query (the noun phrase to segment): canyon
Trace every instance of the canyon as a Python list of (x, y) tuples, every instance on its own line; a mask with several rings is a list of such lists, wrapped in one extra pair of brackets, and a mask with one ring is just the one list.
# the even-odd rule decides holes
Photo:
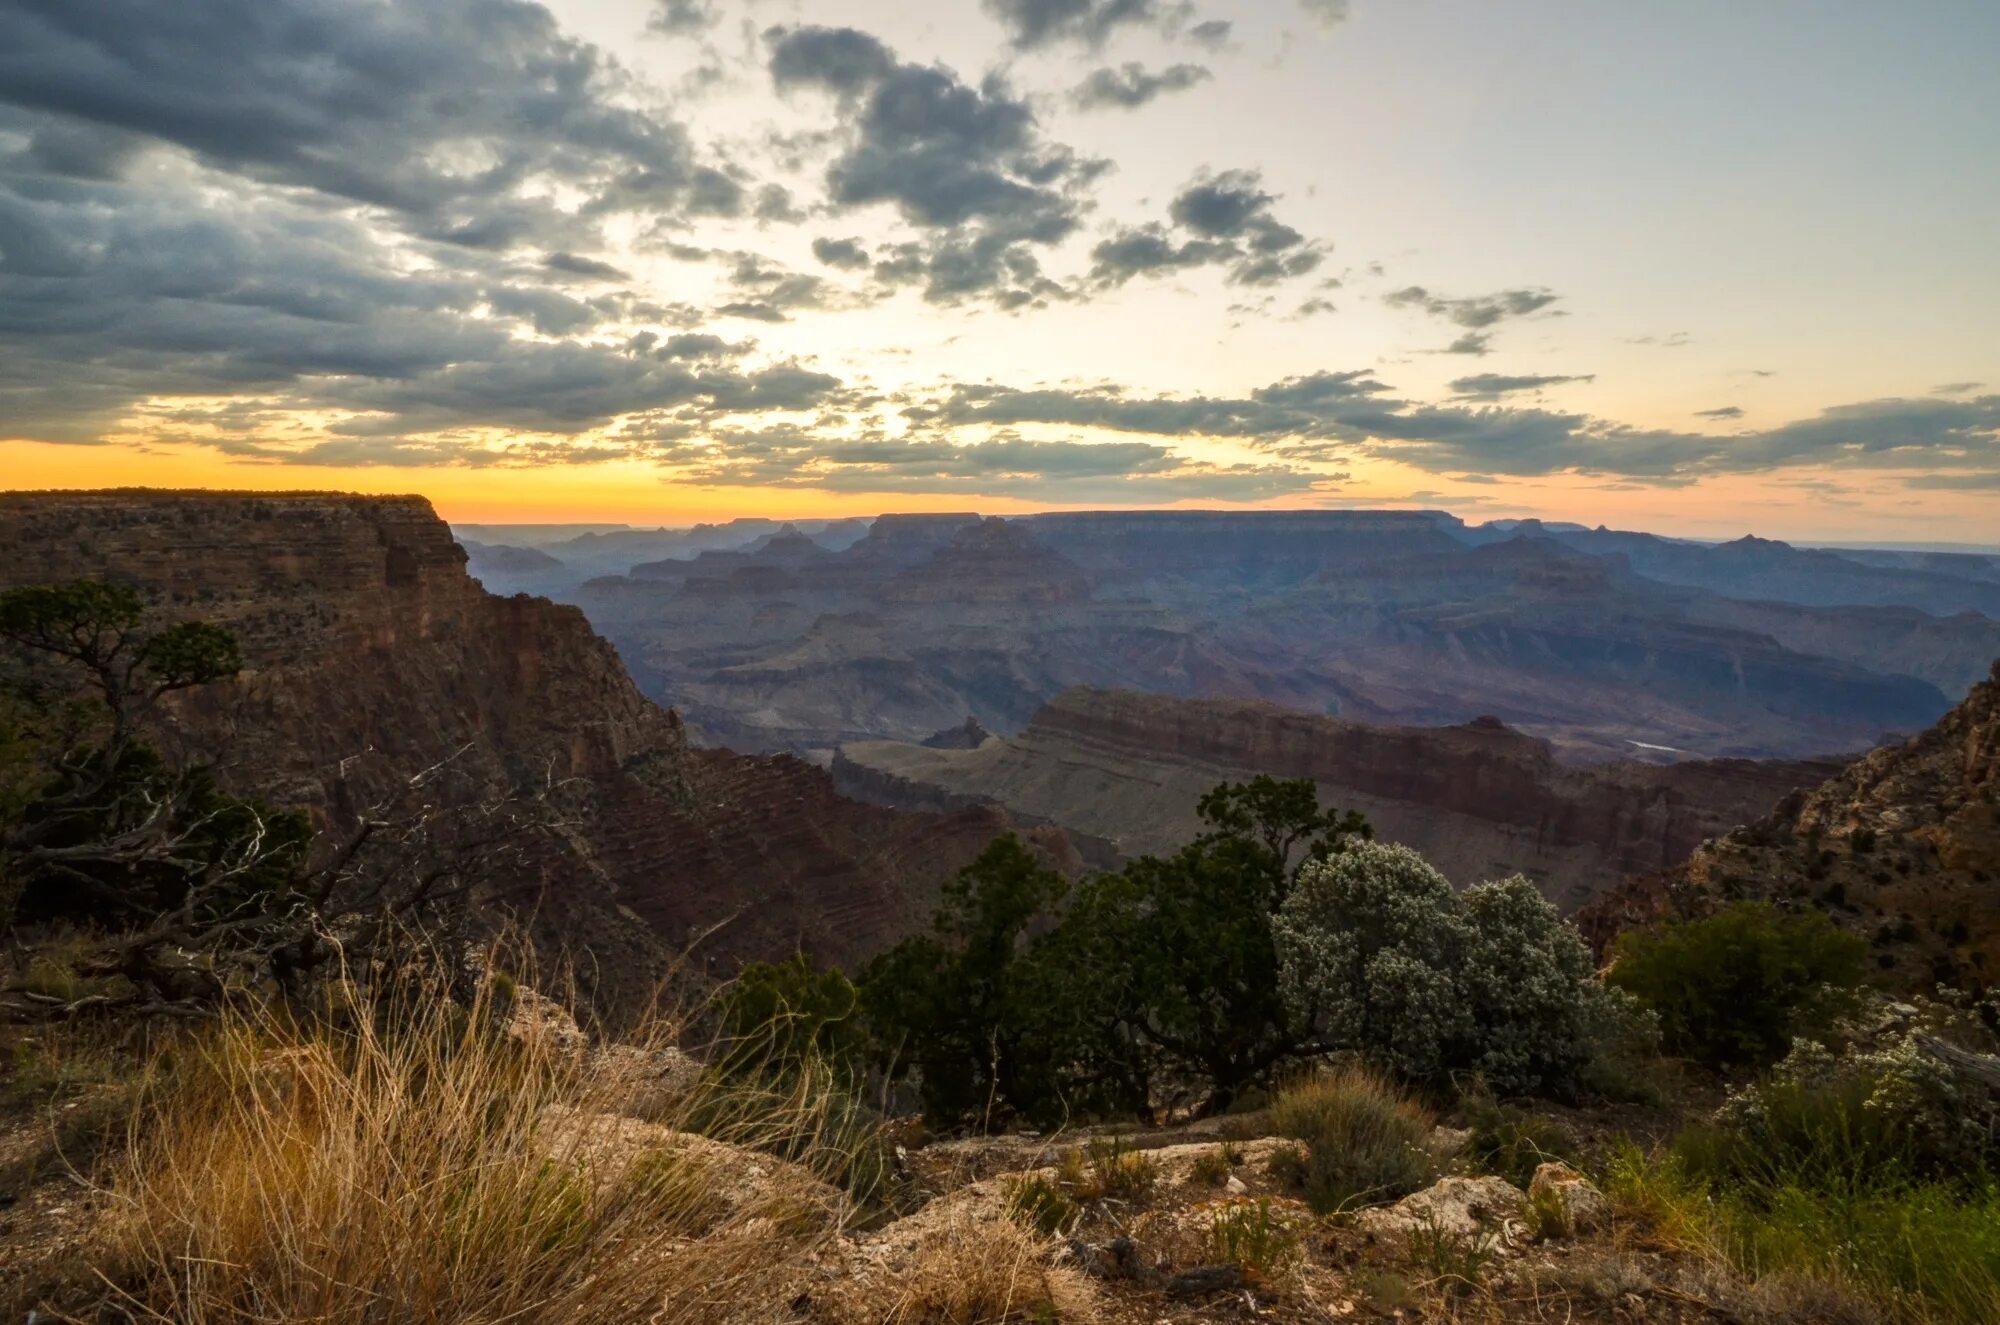
[[(690, 960), (729, 969), (745, 958), (780, 958), (797, 951), (852, 964), (927, 919), (942, 883), (1009, 823), (992, 807), (915, 814), (858, 803), (836, 793), (827, 773), (796, 759), (692, 748), (678, 714), (639, 693), (613, 649), (576, 609), (538, 598), (494, 596), (466, 573), (466, 554), (423, 497), (116, 491), (0, 494), (0, 588), (94, 577), (145, 591), (160, 620), (209, 620), (236, 633), (246, 664), (237, 680), (191, 693), (171, 710), (159, 739), (214, 765), (226, 782), (269, 801), (307, 808), (321, 825), (339, 830), (411, 780), (445, 768), (437, 795), (469, 799), (560, 785), (571, 811), (558, 836), (493, 883), (487, 902), (524, 921), (574, 963), (585, 989), (615, 1003), (638, 997), (698, 940)], [(1037, 836), (1054, 861), (1076, 867), (1058, 833)]]
[[(1519, 520), (1472, 526), (1444, 513), (1415, 511), (1132, 511), (983, 518), (973, 512), (881, 516), (865, 529), (709, 525), (698, 531), (597, 535), (566, 586), (510, 571), (491, 550), (475, 554), (474, 571), (496, 587), (529, 587), (575, 603), (618, 649), (644, 692), (677, 707), (698, 739), (748, 751), (787, 751), (826, 764), (840, 745), (875, 740), (915, 742), (970, 716), (994, 732), (1019, 733), (1049, 701), (1071, 687), (1139, 690), (1188, 698), (1256, 699), (1360, 722), (1449, 727), (1486, 714), (1552, 744), (1566, 758), (1805, 758), (1856, 753), (1927, 728), (2000, 656), (2000, 559), (1976, 556), (1862, 558), (1757, 539), (1711, 545)], [(622, 537), (633, 554), (682, 538), (700, 542), (603, 574), (602, 539)]]
[(1700, 918), (1740, 900), (1819, 910), (1868, 940), (1879, 980), (1907, 992), (1931, 994), (1940, 983), (1967, 990), (1990, 989), (2000, 977), (2000, 660), (1988, 676), (1932, 728), (1903, 743), (1880, 748), (1818, 785), (1793, 793), (1766, 814), (1703, 844), (1685, 862), (1634, 877), (1592, 899), (1577, 916), (1578, 924), (1602, 951), (1623, 931), (1667, 921)]
[(1169, 852), (1201, 831), (1196, 802), (1216, 783), (1262, 775), (1312, 779), (1324, 802), (1365, 813), (1379, 839), (1411, 845), (1460, 885), (1523, 873), (1566, 912), (1627, 875), (1657, 872), (1683, 860), (1703, 842), (1763, 813), (1784, 796), (1832, 777), (1843, 766), (1836, 760), (1692, 760), (1663, 764), (1616, 762), (1578, 766), (1561, 762), (1549, 744), (1487, 717), (1440, 729), (1364, 724), (1243, 700), (1205, 700), (1077, 688), (1058, 695), (1013, 737), (923, 743), (867, 742), (842, 746), (832, 767), (836, 786), (855, 796), (905, 808), (948, 809), (995, 803), (1020, 820), (1060, 825), (1095, 864)]

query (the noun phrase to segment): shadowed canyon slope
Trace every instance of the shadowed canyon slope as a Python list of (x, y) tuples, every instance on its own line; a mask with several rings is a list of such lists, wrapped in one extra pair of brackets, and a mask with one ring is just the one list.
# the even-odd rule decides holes
[(817, 542), (802, 529), (761, 530), (754, 541), (630, 565), (627, 573), (582, 580), (568, 594), (618, 647), (647, 693), (674, 703), (703, 738), (742, 749), (826, 753), (841, 743), (874, 739), (917, 741), (970, 715), (995, 732), (1019, 731), (1047, 701), (1071, 686), (1132, 689), (1186, 697), (1253, 698), (1366, 722), (1449, 726), (1486, 713), (1585, 758), (1622, 758), (1647, 745), (1685, 756), (1806, 757), (1868, 749), (1889, 733), (1914, 733), (1937, 719), (2000, 651), (2000, 622), (1973, 609), (1995, 606), (1987, 558), (1911, 566), (1877, 565), (1756, 540), (1716, 547), (1534, 524), (1470, 526), (1439, 512), (1148, 512), (1051, 514), (1005, 521), (962, 514), (881, 517), (850, 547)]
[(0, 495), (0, 587), (90, 577), (130, 584), (154, 594), (162, 617), (210, 619), (238, 633), (247, 665), (240, 679), (175, 710), (176, 736), (217, 758), (226, 778), (271, 800), (311, 807), (324, 822), (351, 819), (390, 787), (445, 760), (467, 794), (496, 795), (521, 786), (571, 779), (582, 798), (562, 841), (538, 853), (525, 876), (505, 880), (504, 898), (593, 963), (583, 976), (641, 984), (693, 935), (720, 924), (701, 951), (727, 958), (783, 956), (802, 947), (836, 961), (854, 961), (928, 917), (939, 884), (1005, 826), (993, 809), (910, 815), (841, 798), (824, 772), (789, 757), (757, 758), (688, 747), (678, 716), (639, 694), (613, 650), (575, 609), (528, 597), (497, 598), (465, 573), (466, 556), (423, 498), (136, 492)]
[(2000, 982), (2000, 661), (1990, 675), (1933, 728), (1902, 744), (1877, 750), (1819, 786), (1791, 797), (1771, 812), (1703, 847), (1676, 868), (1634, 879), (1592, 901), (1577, 919), (1600, 946), (1620, 931), (1666, 918), (1702, 916), (1741, 898), (1817, 907), (1870, 940), (1879, 967), (1909, 988), (1926, 993), (1939, 981), (1975, 990)]
[(855, 795), (905, 807), (938, 808), (996, 802), (1022, 818), (1048, 820), (1119, 855), (1167, 852), (1199, 831), (1196, 802), (1215, 782), (1263, 773), (1314, 779), (1326, 801), (1367, 814), (1379, 837), (1412, 845), (1460, 884), (1522, 872), (1566, 910), (1627, 874), (1659, 870), (1682, 859), (1702, 841), (1761, 813), (1788, 793), (1824, 779), (1840, 767), (1837, 761), (1688, 761), (1665, 765), (1615, 763), (1576, 767), (1558, 762), (1548, 744), (1487, 719), (1445, 729), (1364, 725), (1249, 701), (1201, 700), (1082, 689), (1064, 692), (1014, 738), (990, 738), (972, 749), (876, 742), (844, 746), (835, 762), (835, 784)]

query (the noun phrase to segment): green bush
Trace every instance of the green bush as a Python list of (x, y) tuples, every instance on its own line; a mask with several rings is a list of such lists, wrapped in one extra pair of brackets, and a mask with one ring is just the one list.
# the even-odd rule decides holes
[(1614, 946), (1608, 984), (1629, 993), (1657, 1016), (1667, 1049), (1717, 1068), (1743, 1068), (1771, 1063), (1785, 1054), (1795, 1038), (1823, 1038), (1834, 1023), (1853, 1007), (1865, 972), (1866, 946), (1860, 938), (1839, 929), (1821, 912), (1785, 912), (1767, 903), (1739, 902), (1709, 918), (1624, 934)]
[(1356, 842), (1307, 867), (1272, 923), (1284, 995), (1293, 1016), (1309, 1021), (1325, 1043), (1360, 1054), (1390, 1071), (1416, 1081), (1435, 1081), (1455, 1071), (1475, 1071), (1508, 1095), (1572, 1089), (1581, 1079), (1607, 1028), (1622, 1019), (1617, 999), (1598, 983), (1587, 945), (1526, 880), (1519, 877), (1455, 892), (1444, 877), (1408, 847)]
[(1437, 1162), (1429, 1147), (1434, 1122), (1420, 1106), (1374, 1073), (1357, 1067), (1313, 1076), (1281, 1090), (1271, 1108), (1272, 1127), (1280, 1135), (1306, 1144), (1302, 1180), (1307, 1203), (1320, 1215), (1397, 1199), (1426, 1185), (1435, 1175)]

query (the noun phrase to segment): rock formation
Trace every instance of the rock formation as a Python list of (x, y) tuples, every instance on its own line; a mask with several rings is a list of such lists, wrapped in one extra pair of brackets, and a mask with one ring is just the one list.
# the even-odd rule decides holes
[(989, 808), (926, 816), (855, 803), (836, 794), (826, 773), (795, 760), (689, 748), (678, 716), (640, 695), (614, 651), (577, 609), (526, 596), (496, 598), (466, 574), (466, 555), (422, 497), (117, 491), (0, 494), (0, 587), (83, 578), (111, 579), (149, 592), (163, 617), (210, 619), (237, 632), (247, 664), (241, 677), (176, 709), (172, 737), (217, 760), (223, 776), (267, 799), (310, 808), (322, 822), (338, 823), (415, 773), (446, 761), (469, 790), (495, 795), (523, 785), (572, 780), (587, 793), (567, 842), (536, 860), (532, 877), (508, 880), (504, 900), (554, 930), (589, 966), (583, 976), (629, 994), (693, 937), (720, 925), (700, 950), (721, 961), (805, 951), (851, 963), (927, 918), (940, 883), (1007, 825)]
[(1668, 918), (1698, 917), (1738, 899), (1768, 900), (1791, 906), (1821, 908), (1841, 924), (1870, 938), (1879, 968), (1905, 987), (1924, 991), (1940, 981), (1971, 989), (1990, 987), (2000, 975), (2000, 661), (1990, 675), (1934, 727), (1907, 742), (1877, 750), (1816, 787), (1788, 798), (1765, 817), (1703, 845), (1678, 867), (1630, 880), (1587, 907), (1578, 920), (1601, 947), (1622, 930)]
[(1244, 700), (1192, 700), (1127, 692), (1075, 689), (1050, 702), (1018, 736), (963, 750), (881, 742), (844, 745), (834, 764), (835, 785), (855, 795), (893, 805), (934, 809), (996, 803), (1021, 818), (1058, 824), (1081, 842), (1100, 837), (1125, 856), (1170, 850), (1199, 831), (1196, 802), (1216, 782), (1262, 774), (1314, 779), (1326, 801), (1367, 814), (1380, 837), (1414, 846), (1460, 883), (1524, 872), (1566, 909), (1631, 873), (1665, 867), (1708, 838), (1754, 816), (1797, 788), (1813, 785), (1840, 768), (1839, 762), (1726, 760), (1574, 766), (1560, 762), (1547, 742), (1524, 735), (1489, 717), (1444, 729), (1369, 725)]

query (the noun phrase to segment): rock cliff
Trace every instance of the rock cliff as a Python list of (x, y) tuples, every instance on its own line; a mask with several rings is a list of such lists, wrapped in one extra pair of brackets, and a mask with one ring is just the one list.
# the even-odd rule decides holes
[(1769, 814), (1702, 846), (1676, 868), (1632, 879), (1588, 906), (1578, 920), (1601, 947), (1622, 930), (1667, 918), (1699, 917), (1740, 898), (1816, 907), (1872, 941), (1878, 967), (1902, 986), (1923, 991), (1940, 981), (1978, 990), (2000, 979), (2000, 661), (1990, 675), (1935, 726), (1905, 743), (1879, 749), (1816, 787), (1788, 798)]
[(210, 619), (237, 632), (247, 663), (241, 678), (174, 710), (170, 736), (208, 755), (235, 784), (338, 823), (411, 774), (447, 760), (469, 793), (492, 794), (554, 778), (585, 787), (581, 816), (564, 847), (532, 863), (531, 876), (505, 881), (504, 898), (581, 951), (594, 978), (622, 995), (646, 983), (693, 936), (720, 925), (701, 950), (722, 962), (808, 950), (845, 963), (884, 945), (929, 915), (939, 884), (1007, 825), (991, 808), (924, 816), (855, 803), (836, 794), (826, 773), (796, 760), (689, 749), (678, 715), (640, 695), (614, 651), (577, 609), (526, 596), (494, 597), (466, 574), (466, 556), (423, 497), (137, 491), (0, 494), (0, 587), (81, 578), (113, 579), (147, 591), (164, 617)]
[(1838, 761), (1707, 760), (1670, 764), (1620, 763), (1574, 766), (1558, 761), (1549, 745), (1488, 718), (1444, 728), (1367, 725), (1252, 701), (1183, 699), (1118, 691), (1074, 689), (1057, 697), (1016, 737), (958, 751), (875, 741), (843, 746), (834, 768), (841, 789), (890, 804), (936, 808), (989, 802), (1111, 843), (1126, 856), (1170, 849), (1197, 832), (1196, 800), (1217, 781), (1261, 773), (1314, 779), (1326, 800), (1367, 814), (1380, 837), (1420, 849), (1459, 883), (1523, 872), (1566, 909), (1626, 875), (1674, 862), (1706, 838), (1753, 817), (1796, 788), (1812, 785), (1840, 768)]

